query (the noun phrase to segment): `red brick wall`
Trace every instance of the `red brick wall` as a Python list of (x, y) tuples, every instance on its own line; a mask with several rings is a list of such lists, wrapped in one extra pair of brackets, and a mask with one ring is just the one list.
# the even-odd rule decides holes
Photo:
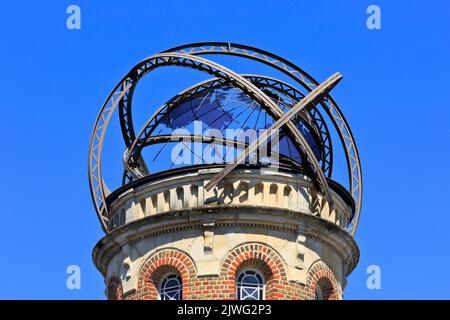
[(286, 280), (286, 272), (282, 260), (274, 250), (267, 246), (259, 243), (252, 244), (246, 244), (238, 247), (231, 251), (224, 260), (221, 273), (226, 280), (227, 286), (227, 291), (231, 293), (226, 297), (232, 299), (236, 299), (236, 278), (240, 271), (248, 267), (258, 269), (264, 276), (266, 281), (265, 298), (269, 300), (274, 299), (283, 299), (284, 295), (284, 291), (289, 285)]
[(191, 288), (196, 278), (196, 273), (195, 266), (191, 258), (186, 254), (180, 251), (172, 249), (166, 249), (157, 252), (150, 257), (144, 264), (140, 272), (137, 290), (130, 299), (145, 299), (154, 300), (159, 298), (158, 291), (158, 283), (162, 276), (168, 272), (173, 272), (178, 273), (181, 277), (183, 285), (183, 300), (187, 300), (190, 299), (191, 293)]
[(335, 299), (339, 298), (337, 282), (332, 272), (326, 264), (321, 261), (315, 263), (308, 272), (306, 286), (288, 281), (285, 266), (281, 257), (269, 246), (259, 243), (250, 243), (236, 247), (223, 259), (220, 276), (197, 276), (195, 264), (188, 254), (175, 249), (167, 249), (156, 252), (142, 266), (139, 277), (137, 290), (125, 296), (122, 293), (122, 288), (116, 278), (110, 281), (108, 288), (108, 299), (158, 299), (158, 283), (162, 276), (170, 272), (177, 273), (181, 276), (183, 284), (183, 300), (210, 299), (232, 300), (236, 299), (236, 277), (242, 269), (249, 268), (257, 269), (263, 274), (266, 281), (265, 292), (265, 300), (282, 300), (315, 299), (315, 289), (319, 284), (326, 299)]

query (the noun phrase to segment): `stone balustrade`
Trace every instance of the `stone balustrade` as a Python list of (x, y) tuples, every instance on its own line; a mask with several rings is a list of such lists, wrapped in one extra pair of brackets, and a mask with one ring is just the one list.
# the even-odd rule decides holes
[(321, 194), (317, 193), (309, 178), (302, 174), (268, 168), (258, 169), (237, 169), (232, 173), (219, 185), (208, 192), (204, 187), (213, 176), (219, 172), (221, 168), (213, 168), (209, 169), (198, 169), (184, 170), (168, 175), (145, 180), (122, 188), (108, 198), (110, 205), (110, 228), (114, 229), (130, 222), (152, 215), (159, 215), (180, 210), (186, 210), (222, 206), (231, 206), (272, 207), (276, 209), (286, 209), (318, 216), (345, 229), (354, 214), (351, 205), (348, 200), (350, 196), (345, 199), (339, 195), (345, 190), (340, 187), (340, 193), (336, 192), (336, 183), (332, 184), (331, 192), (334, 202), (331, 211), (329, 205)]

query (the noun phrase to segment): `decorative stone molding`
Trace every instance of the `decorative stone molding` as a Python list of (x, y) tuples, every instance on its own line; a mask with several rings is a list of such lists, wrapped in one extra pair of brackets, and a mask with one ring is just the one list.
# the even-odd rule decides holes
[[(202, 240), (202, 253), (204, 244), (203, 222), (215, 220), (215, 231), (220, 228), (257, 228), (263, 230), (273, 230), (287, 235), (291, 234), (295, 243), (300, 229), (305, 237), (322, 244), (337, 254), (344, 263), (344, 272), (347, 276), (356, 265), (360, 253), (353, 238), (343, 229), (323, 219), (307, 214), (286, 210), (274, 210), (270, 208), (256, 207), (226, 207), (218, 208), (212, 213), (206, 208), (183, 211), (169, 215), (165, 214), (151, 216), (135, 221), (117, 229), (99, 242), (93, 252), (93, 258), (102, 273), (106, 274), (106, 267), (114, 255), (121, 251), (120, 239), (127, 239), (127, 243), (134, 245), (151, 238), (165, 234), (187, 232), (199, 229)], [(304, 225), (304, 230), (298, 227)]]
[[(209, 178), (218, 170), (210, 169), (176, 175), (169, 178), (149, 182), (136, 187), (111, 201), (111, 220), (119, 226), (149, 216), (172, 212), (176, 210), (184, 210), (210, 206), (224, 205), (243, 206), (258, 206), (297, 211), (304, 211), (306, 207), (312, 215), (316, 215), (345, 228), (352, 214), (350, 207), (338, 195), (332, 192), (335, 204), (335, 209), (331, 211), (323, 196), (316, 192), (308, 178), (301, 174), (295, 174), (283, 172), (272, 172), (261, 175), (260, 170), (242, 170), (229, 175), (223, 182), (209, 192), (202, 187), (209, 182)], [(122, 212), (134, 212), (126, 215), (126, 219), (117, 216)]]
[(215, 223), (213, 222), (206, 222), (204, 223), (203, 223), (204, 243), (204, 250), (205, 254), (211, 254), (213, 253), (214, 241), (214, 231)]
[(306, 252), (305, 243), (306, 245), (306, 228), (303, 224), (299, 224), (297, 237), (296, 242), (296, 260), (295, 267), (300, 270), (302, 270), (305, 268), (304, 261), (305, 256)]

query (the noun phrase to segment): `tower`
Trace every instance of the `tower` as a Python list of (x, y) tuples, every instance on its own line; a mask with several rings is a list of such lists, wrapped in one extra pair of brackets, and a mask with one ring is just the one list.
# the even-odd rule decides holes
[[(294, 64), (277, 55), (253, 47), (231, 43), (209, 42), (185, 45), (167, 50), (141, 61), (117, 84), (102, 107), (96, 120), (91, 138), (89, 157), (89, 180), (94, 205), (105, 235), (94, 248), (93, 261), (105, 279), (107, 298), (115, 299), (342, 299), (347, 277), (357, 265), (359, 251), (354, 238), (361, 210), (362, 180), (358, 151), (348, 124), (330, 92), (342, 77), (338, 72), (320, 83)], [(132, 115), (132, 97), (138, 82), (153, 71), (166, 66), (195, 69), (211, 77), (180, 92), (154, 111), (139, 131), (135, 131)], [(122, 185), (111, 192), (106, 186), (101, 164), (105, 133), (117, 108), (124, 142)], [(209, 59), (222, 55), (277, 73), (284, 79), (270, 75), (241, 74)], [(331, 177), (336, 155), (344, 157), (349, 181), (347, 188)], [(153, 148), (153, 167), (144, 155), (144, 150)], [(160, 169), (170, 163), (170, 168)]]

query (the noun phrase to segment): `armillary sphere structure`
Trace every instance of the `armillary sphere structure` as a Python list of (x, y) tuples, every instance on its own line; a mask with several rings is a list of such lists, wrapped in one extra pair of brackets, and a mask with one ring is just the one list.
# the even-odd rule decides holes
[[(329, 93), (343, 77), (337, 72), (323, 82), (319, 82), (295, 64), (277, 55), (257, 48), (239, 44), (222, 42), (204, 42), (184, 45), (167, 50), (149, 57), (135, 65), (117, 84), (108, 96), (97, 117), (91, 137), (88, 162), (90, 190), (95, 208), (103, 230), (109, 234), (119, 224), (111, 215), (111, 202), (118, 197), (107, 188), (102, 172), (102, 153), (105, 136), (113, 115), (117, 111), (124, 144), (122, 163), (122, 189), (161, 173), (146, 161), (142, 151), (153, 146), (157, 156), (172, 149), (167, 146), (182, 141), (200, 145), (203, 149), (218, 145), (238, 151), (231, 160), (204, 166), (217, 168), (213, 175), (204, 185), (205, 192), (213, 190), (225, 182), (228, 176), (237, 168), (262, 168), (268, 164), (259, 159), (250, 165), (250, 158), (261, 153), (259, 149), (272, 143), (272, 132), (279, 132), (277, 157), (279, 166), (294, 172), (303, 174), (308, 178), (316, 192), (323, 197), (323, 202), (332, 210), (335, 202), (332, 195), (337, 187), (333, 177), (333, 158), (337, 153), (335, 148), (341, 148), (340, 154), (345, 156), (348, 175), (348, 193), (351, 199), (352, 215), (343, 227), (353, 236), (357, 229), (362, 200), (362, 177), (359, 155), (351, 130), (340, 108)], [(139, 81), (156, 69), (168, 66), (193, 69), (206, 74), (210, 78), (186, 89), (173, 97), (169, 97), (162, 106), (155, 106), (142, 127), (135, 128), (132, 108), (134, 91)], [(212, 60), (216, 56), (231, 56), (250, 66), (265, 65), (255, 70), (272, 69), (283, 76), (283, 80), (270, 76), (258, 74), (240, 74)], [(228, 129), (248, 130), (253, 129), (259, 133), (250, 141), (228, 138), (224, 132)], [(202, 123), (200, 132), (191, 130), (195, 123)], [(189, 149), (198, 159), (203, 158), (194, 149)], [(221, 137), (216, 134), (207, 134), (208, 130), (223, 133)], [(201, 167), (201, 163), (197, 162), (192, 166)], [(265, 158), (274, 157), (275, 152)]]
[[(221, 42), (206, 42), (179, 46), (151, 56), (135, 65), (113, 89), (98, 114), (91, 137), (89, 155), (89, 179), (92, 198), (105, 235), (94, 248), (93, 260), (104, 277), (108, 299), (218, 299), (258, 300), (269, 299), (342, 299), (348, 276), (355, 268), (359, 259), (359, 250), (354, 238), (361, 210), (362, 180), (360, 161), (355, 142), (347, 122), (330, 93), (343, 77), (340, 73), (334, 73), (320, 83), (294, 64), (279, 56), (250, 46)], [(156, 90), (135, 90), (143, 77), (154, 79), (162, 67), (172, 67), (177, 73), (174, 81), (157, 80)], [(105, 139), (108, 126), (114, 141), (124, 141), (115, 158), (122, 166), (111, 169), (110, 139)], [(137, 92), (150, 94), (143, 100), (152, 102), (140, 109), (142, 99)], [(202, 76), (193, 80), (179, 75), (184, 72)], [(113, 172), (118, 186), (110, 189)], [(166, 93), (175, 86), (174, 94)]]

